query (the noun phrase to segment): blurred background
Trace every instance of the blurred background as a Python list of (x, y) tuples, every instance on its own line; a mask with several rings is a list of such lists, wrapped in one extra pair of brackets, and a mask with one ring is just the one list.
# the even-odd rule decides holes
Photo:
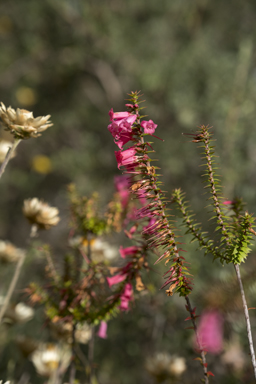
[[(0, 99), (6, 106), (19, 107), (33, 111), (35, 116), (51, 114), (53, 125), (39, 138), (22, 141), (1, 182), (0, 221), (0, 239), (10, 241), (19, 247), (26, 249), (29, 227), (22, 215), (22, 203), (25, 198), (38, 197), (59, 208), (62, 221), (58, 226), (41, 236), (41, 241), (50, 243), (57, 257), (62, 258), (67, 244), (69, 216), (66, 186), (73, 181), (82, 194), (89, 195), (94, 191), (99, 191), (103, 204), (107, 202), (114, 190), (113, 179), (118, 173), (114, 153), (117, 149), (107, 128), (109, 121), (108, 111), (112, 106), (115, 111), (123, 110), (127, 93), (133, 90), (141, 90), (145, 98), (146, 113), (158, 126), (156, 133), (164, 142), (155, 139), (154, 147), (167, 193), (180, 186), (185, 192), (199, 218), (207, 230), (212, 231), (203, 209), (208, 203), (203, 189), (200, 150), (181, 133), (193, 133), (200, 124), (213, 126), (224, 196), (229, 200), (236, 196), (245, 198), (249, 213), (255, 212), (256, 128), (256, 53), (255, 49), (256, 29), (256, 4), (251, 1), (167, 0), (93, 1), (72, 0), (18, 1), (10, 0), (0, 4)], [(107, 340), (97, 340), (95, 357), (99, 384), (174, 382), (197, 383), (201, 376), (201, 365), (192, 359), (197, 356), (194, 351), (191, 330), (186, 330), (184, 301), (178, 297), (168, 298), (159, 289), (163, 267), (156, 266), (147, 278), (151, 289), (149, 293), (138, 298), (132, 311), (111, 321)], [(234, 287), (234, 272), (231, 266), (222, 267), (218, 262), (212, 264), (210, 257), (205, 258), (186, 237), (187, 256), (194, 275), (195, 288), (192, 300), (200, 312), (213, 308), (222, 315), (224, 331), (223, 349), (216, 354), (209, 354), (208, 363), (215, 375), (211, 383), (253, 383), (241, 303)], [(46, 340), (49, 336), (39, 309), (28, 325), (13, 325), (1, 342), (0, 379), (18, 379), (16, 365), (20, 358), (16, 342), (18, 332)], [(146, 360), (154, 357), (158, 352), (186, 358), (187, 369), (181, 376), (160, 378), (148, 370)], [(32, 255), (24, 268), (19, 284), (20, 290), (30, 281), (43, 279), (44, 261)], [(250, 308), (255, 305), (255, 252), (242, 269)], [(4, 277), (12, 275), (14, 266), (2, 266), (0, 273), (2, 296), (7, 291)], [(43, 378), (37, 378), (33, 365), (29, 362), (30, 382), (44, 382)], [(11, 136), (1, 128), (1, 140), (12, 140)], [(253, 330), (256, 336), (256, 318), (251, 309)], [(16, 298), (25, 296), (18, 290)]]

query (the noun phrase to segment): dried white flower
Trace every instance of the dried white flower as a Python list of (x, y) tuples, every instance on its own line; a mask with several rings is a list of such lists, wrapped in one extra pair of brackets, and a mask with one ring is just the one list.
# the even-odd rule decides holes
[(90, 327), (87, 323), (83, 322), (85, 323), (78, 323), (75, 333), (75, 337), (76, 341), (83, 344), (87, 344), (88, 342), (92, 337), (92, 327)]
[(44, 229), (48, 229), (53, 226), (57, 225), (60, 220), (59, 215), (58, 217), (59, 211), (57, 208), (49, 206), (48, 204), (42, 201), (37, 198), (33, 198), (24, 201), (23, 209), (23, 213), (32, 224), (36, 224), (39, 228)]
[[(118, 251), (117, 247), (113, 246), (107, 242), (99, 238), (90, 241), (91, 249), (91, 259), (95, 262), (100, 262), (108, 260), (112, 260), (118, 256)], [(85, 240), (81, 243), (85, 249), (85, 253), (87, 252), (88, 246), (88, 242), (89, 241)]]
[(13, 306), (13, 305), (8, 308), (4, 316), (5, 322), (18, 323), (24, 323), (30, 320), (34, 317), (34, 309), (28, 306), (25, 303), (21, 302), (17, 304)]
[(153, 357), (149, 357), (146, 361), (146, 367), (147, 371), (159, 381), (163, 381), (169, 377), (178, 377), (186, 370), (186, 366), (185, 359), (181, 357), (172, 356), (166, 353), (156, 353)]
[(232, 340), (228, 343), (225, 346), (225, 351), (223, 355), (222, 353), (221, 359), (223, 363), (228, 365), (232, 367), (235, 371), (242, 371), (246, 363), (246, 356), (243, 351), (240, 342), (238, 338), (233, 336)]
[[(1, 140), (0, 143), (0, 163), (4, 163), (2, 162), (4, 161), (6, 156), (9, 149), (10, 148), (11, 148), (13, 144), (11, 142), (3, 140)], [(13, 152), (11, 156), (12, 159), (15, 155), (15, 152)]]
[(65, 345), (46, 344), (42, 343), (36, 351), (31, 355), (31, 359), (38, 373), (43, 376), (50, 377), (55, 373), (58, 368), (59, 373), (64, 373), (68, 367), (70, 362), (71, 356), (71, 351), (69, 347)]
[(9, 107), (6, 109), (5, 105), (1, 102), (0, 111), (0, 116), (2, 120), (6, 130), (10, 131), (13, 134), (15, 138), (22, 139), (26, 139), (32, 137), (36, 137), (40, 136), (40, 133), (44, 131), (49, 127), (53, 125), (49, 120), (50, 115), (44, 116), (40, 116), (34, 119), (33, 113), (24, 109), (17, 108), (16, 112), (13, 108)]
[(12, 263), (17, 262), (23, 255), (24, 257), (24, 251), (21, 249), (17, 248), (9, 242), (0, 240), (0, 261), (4, 263)]
[[(62, 340), (68, 343), (72, 343), (72, 328), (73, 328), (71, 323), (57, 322), (56, 322), (49, 323), (53, 333), (54, 337), (60, 340)], [(84, 344), (88, 343), (92, 336), (92, 328), (85, 322), (81, 323), (78, 323), (76, 329), (75, 334), (75, 338), (77, 342)]]

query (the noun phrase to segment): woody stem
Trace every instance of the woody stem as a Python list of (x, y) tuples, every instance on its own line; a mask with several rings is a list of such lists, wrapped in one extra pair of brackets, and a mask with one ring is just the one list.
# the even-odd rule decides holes
[(238, 264), (234, 264), (235, 269), (237, 276), (237, 277), (239, 284), (241, 294), (243, 305), (244, 313), (246, 321), (247, 332), (250, 350), (251, 358), (254, 371), (254, 375), (256, 379), (256, 368), (255, 353), (253, 343), (249, 314), (248, 308), (246, 300), (242, 282), (241, 277), (239, 266)]
[(190, 301), (188, 296), (185, 296), (185, 298), (187, 305), (188, 310), (190, 314), (191, 319), (197, 342), (200, 352), (202, 360), (204, 376), (204, 382), (205, 384), (209, 384), (209, 379), (207, 373), (207, 365), (206, 360), (205, 353), (202, 346), (200, 338), (198, 332), (197, 326), (195, 321), (195, 317)]
[(15, 139), (15, 141), (13, 143), (12, 147), (9, 148), (7, 153), (5, 159), (0, 168), (0, 178), (1, 178), (4, 172), (6, 167), (12, 156), (14, 152), (21, 140), (22, 139)]

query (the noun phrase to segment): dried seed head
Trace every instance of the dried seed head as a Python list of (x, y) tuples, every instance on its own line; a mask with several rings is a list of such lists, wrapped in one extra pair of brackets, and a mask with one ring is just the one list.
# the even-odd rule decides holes
[(42, 201), (37, 198), (33, 198), (24, 201), (23, 209), (23, 213), (32, 224), (36, 224), (40, 229), (49, 229), (53, 226), (57, 225), (60, 220), (59, 215), (58, 217), (59, 211), (56, 207), (51, 207), (46, 203)]
[(9, 107), (6, 109), (5, 105), (1, 102), (0, 111), (0, 116), (2, 120), (6, 130), (11, 132), (15, 138), (22, 139), (27, 139), (31, 137), (35, 138), (41, 135), (40, 133), (44, 131), (49, 127), (54, 125), (49, 121), (50, 115), (44, 116), (40, 116), (34, 119), (33, 113), (24, 109), (17, 108), (16, 112), (13, 108)]

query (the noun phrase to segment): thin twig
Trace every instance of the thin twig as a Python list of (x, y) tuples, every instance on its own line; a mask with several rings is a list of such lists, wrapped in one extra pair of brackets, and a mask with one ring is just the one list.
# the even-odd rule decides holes
[(204, 376), (204, 382), (205, 384), (209, 384), (209, 379), (207, 373), (207, 365), (206, 360), (205, 353), (202, 346), (200, 338), (198, 332), (197, 325), (196, 325), (194, 312), (193, 310), (188, 296), (185, 296), (185, 299), (187, 303), (187, 307), (191, 317), (191, 319), (193, 326), (197, 342), (200, 352), (202, 360)]
[(10, 301), (15, 288), (23, 265), (25, 260), (26, 254), (24, 253), (25, 254), (21, 254), (20, 258), (16, 266), (16, 268), (10, 285), (2, 307), (1, 306), (0, 315), (0, 324), (2, 321), (2, 319), (6, 311)]
[(248, 308), (246, 300), (242, 282), (239, 265), (238, 264), (234, 264), (235, 269), (237, 277), (239, 284), (241, 294), (243, 305), (244, 313), (246, 321), (247, 332), (250, 350), (251, 358), (254, 371), (254, 375), (256, 379), (256, 368), (255, 353), (253, 343), (249, 314)]
[[(0, 324), (7, 309), (13, 293), (19, 278), (21, 271), (23, 265), (25, 260), (26, 254), (24, 253), (25, 254), (21, 254), (20, 258), (16, 266), (16, 268), (11, 282), (7, 293), (2, 307), (1, 306), (0, 315)], [(33, 226), (32, 226), (30, 234), (30, 239), (31, 237), (32, 239), (34, 230), (33, 231)]]
[(92, 327), (92, 334), (91, 338), (89, 342), (88, 348), (88, 352), (89, 370), (89, 384), (92, 384), (92, 381), (94, 372), (93, 368), (94, 350), (94, 344), (95, 334), (94, 327)]
[(14, 152), (21, 140), (22, 139), (15, 139), (15, 141), (13, 143), (12, 147), (9, 148), (7, 153), (5, 159), (0, 168), (0, 179), (3, 174), (8, 163), (12, 156)]
[(75, 349), (75, 337), (76, 327), (76, 323), (73, 324), (72, 333), (72, 358), (70, 367), (70, 371), (69, 384), (73, 384), (75, 379), (76, 369), (75, 358), (76, 354)]

